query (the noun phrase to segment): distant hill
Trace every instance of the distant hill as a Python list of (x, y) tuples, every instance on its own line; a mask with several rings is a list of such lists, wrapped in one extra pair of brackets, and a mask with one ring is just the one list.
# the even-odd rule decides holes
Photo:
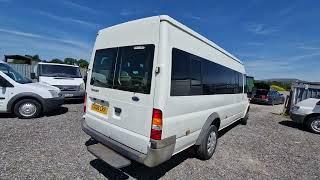
[(259, 80), (257, 81), (270, 82), (276, 82), (283, 83), (287, 83), (291, 84), (291, 83), (299, 81), (299, 82), (303, 82), (302, 80), (290, 78), (272, 78), (274, 79), (269, 79)]

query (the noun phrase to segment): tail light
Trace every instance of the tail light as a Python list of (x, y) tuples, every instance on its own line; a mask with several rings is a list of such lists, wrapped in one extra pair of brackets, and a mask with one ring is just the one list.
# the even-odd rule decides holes
[(261, 98), (264, 99), (268, 99), (268, 96), (264, 95), (261, 95)]
[(163, 119), (162, 115), (162, 111), (158, 109), (153, 109), (152, 119), (152, 123), (151, 132), (150, 138), (154, 140), (161, 140), (162, 130), (162, 119)]
[(87, 95), (85, 93), (84, 97), (84, 101), (83, 110), (85, 114), (86, 111), (86, 101)]

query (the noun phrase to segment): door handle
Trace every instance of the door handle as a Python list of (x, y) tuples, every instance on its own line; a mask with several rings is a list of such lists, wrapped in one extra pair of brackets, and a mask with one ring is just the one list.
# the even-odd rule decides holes
[(132, 99), (134, 101), (139, 101), (139, 98), (137, 96), (133, 96)]
[(120, 109), (122, 108), (119, 108), (115, 107), (115, 112), (116, 114), (120, 114), (122, 110)]

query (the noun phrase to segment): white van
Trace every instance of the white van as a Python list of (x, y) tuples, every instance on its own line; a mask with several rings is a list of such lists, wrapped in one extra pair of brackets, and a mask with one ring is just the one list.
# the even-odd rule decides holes
[(34, 73), (31, 76), (32, 79), (37, 79), (37, 81), (46, 83), (56, 87), (60, 89), (61, 90), (61, 94), (66, 98), (71, 99), (83, 99), (85, 92), (85, 84), (80, 71), (80, 67), (75, 65), (60, 64), (50, 63), (43, 63), (41, 62), (36, 65), (34, 69)]
[(32, 83), (32, 81), (22, 76), (6, 63), (0, 61), (0, 113), (8, 113), (12, 112), (20, 118), (33, 118), (37, 117), (42, 113), (46, 113), (51, 111), (59, 107), (64, 102), (64, 98), (60, 95), (60, 91), (59, 89), (48, 84), (42, 83)]
[(189, 147), (194, 146), (200, 159), (207, 160), (213, 155), (217, 144), (218, 131), (239, 120), (245, 124), (248, 118), (249, 104), (247, 96), (244, 92), (245, 76), (245, 70), (242, 62), (212, 42), (168, 16), (156, 16), (125, 23), (107, 28), (99, 31), (96, 40), (91, 61), (89, 68), (85, 107), (86, 111), (82, 125), (82, 130), (95, 140), (87, 144), (88, 150), (96, 156), (115, 167), (123, 167), (129, 165), (131, 159), (151, 167), (156, 166)]

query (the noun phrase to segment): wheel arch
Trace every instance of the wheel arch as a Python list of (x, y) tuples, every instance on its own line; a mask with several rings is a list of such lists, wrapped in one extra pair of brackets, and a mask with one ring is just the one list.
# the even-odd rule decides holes
[(303, 121), (304, 125), (311, 117), (315, 117), (319, 116), (320, 118), (320, 113), (314, 113), (307, 115), (304, 119), (304, 123)]
[(200, 145), (202, 141), (205, 137), (206, 133), (210, 127), (211, 125), (215, 125), (216, 126), (218, 131), (219, 131), (220, 126), (221, 122), (220, 118), (218, 114), (218, 113), (215, 112), (211, 114), (207, 119), (203, 126), (196, 142), (195, 145)]
[(11, 112), (13, 112), (13, 109), (16, 103), (21, 100), (24, 99), (33, 99), (37, 101), (41, 104), (42, 110), (43, 111), (44, 106), (44, 102), (43, 98), (39, 95), (34, 93), (20, 93), (12, 97), (9, 101), (7, 105), (7, 109)]

